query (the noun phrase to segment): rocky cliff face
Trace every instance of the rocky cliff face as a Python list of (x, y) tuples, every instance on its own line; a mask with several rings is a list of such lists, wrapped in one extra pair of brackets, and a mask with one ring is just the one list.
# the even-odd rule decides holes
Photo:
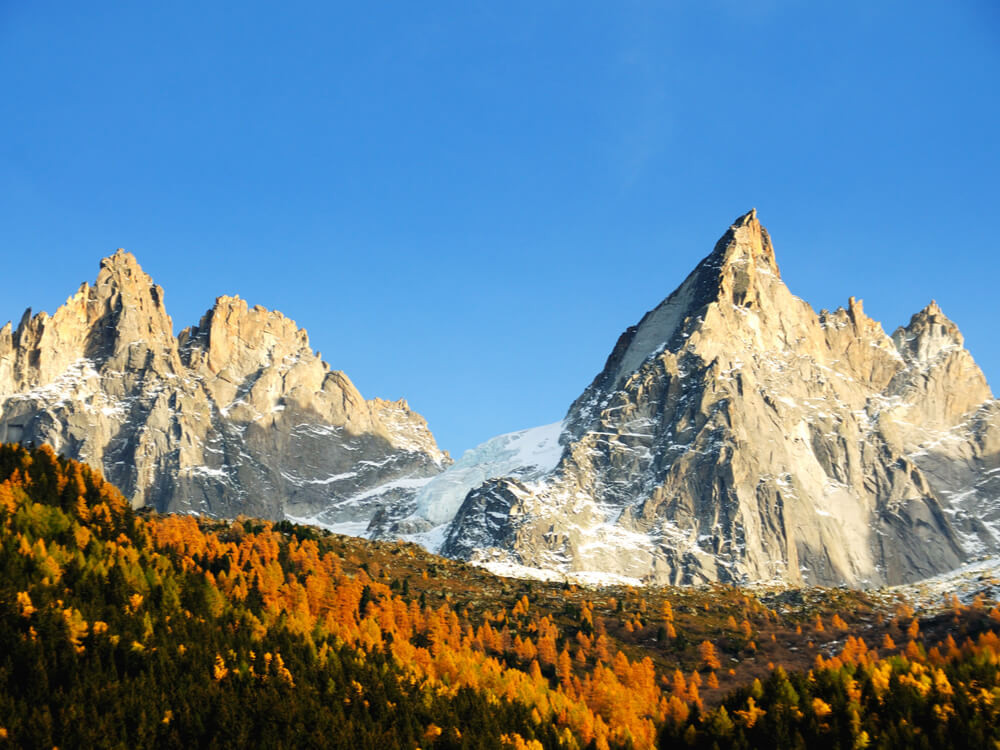
[(438, 448), (424, 420), (401, 402), (366, 401), (343, 372), (332, 371), (310, 348), (306, 332), (279, 313), (252, 306), (237, 298), (220, 297), (198, 324), (175, 337), (160, 288), (143, 272), (132, 255), (121, 250), (103, 261), (95, 285), (84, 284), (54, 315), (26, 313), (15, 331), (8, 323), (0, 332), (0, 440), (46, 442), (58, 450), (100, 468), (138, 506), (151, 506), (161, 511), (194, 511), (226, 517), (242, 513), (272, 518), (308, 518), (351, 531), (363, 531), (378, 505), (405, 500), (451, 461)]
[(772, 581), (863, 586), (911, 581), (952, 569), (973, 554), (996, 550), (1000, 534), (1000, 410), (956, 327), (933, 302), (890, 338), (852, 297), (847, 308), (817, 314), (783, 284), (769, 236), (752, 212), (738, 219), (676, 291), (621, 336), (603, 370), (569, 409), (560, 439), (563, 455), (545, 475), (495, 476), (469, 492), (447, 530), (441, 551), (456, 557), (503, 561), (566, 572), (611, 574), (664, 583)]

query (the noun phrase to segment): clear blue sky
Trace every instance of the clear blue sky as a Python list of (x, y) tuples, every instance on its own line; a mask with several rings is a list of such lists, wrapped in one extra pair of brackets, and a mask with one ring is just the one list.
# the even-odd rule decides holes
[(0, 231), (5, 269), (0, 278), (0, 317), (18, 319), (25, 306), (52, 311), (118, 246), (131, 250), (164, 289), (177, 330), (196, 321), (219, 294), (236, 294), (295, 318), (333, 367), (346, 371), (366, 397), (407, 398), (454, 455), (495, 434), (558, 420), (602, 365), (620, 332), (672, 291), (736, 216), (754, 206), (773, 237), (786, 282), (815, 308), (839, 306), (855, 294), (890, 333), (934, 297), (957, 323), (994, 388), (1000, 388), (998, 324), (1000, 131), (1000, 13), (994, 0), (942, 2), (398, 2), (0, 2)]

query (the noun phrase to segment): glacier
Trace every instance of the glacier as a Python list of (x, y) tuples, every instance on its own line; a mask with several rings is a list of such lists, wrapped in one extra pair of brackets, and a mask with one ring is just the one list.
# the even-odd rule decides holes
[[(454, 519), (468, 493), (492, 478), (513, 476), (529, 481), (546, 475), (555, 469), (563, 453), (560, 437), (565, 429), (564, 421), (504, 434), (492, 438), (465, 452), (456, 462), (421, 486), (415, 496), (411, 513), (394, 524), (389, 536), (417, 543), (432, 552), (439, 552), (445, 540), (448, 526)], [(386, 533), (369, 529), (368, 535), (380, 537)]]

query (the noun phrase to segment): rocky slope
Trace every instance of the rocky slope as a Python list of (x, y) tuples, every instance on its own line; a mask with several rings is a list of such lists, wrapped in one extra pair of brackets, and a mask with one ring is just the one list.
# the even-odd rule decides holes
[[(783, 284), (769, 236), (752, 212), (738, 219), (676, 291), (621, 336), (603, 370), (569, 409), (560, 438), (562, 453), (553, 469), (540, 474), (495, 474), (468, 492), (450, 525), (441, 529), (445, 555), (582, 574), (599, 573), (656, 582), (759, 581), (866, 586), (912, 581), (955, 568), (971, 556), (997, 550), (1000, 513), (1000, 409), (955, 326), (933, 302), (890, 338), (853, 297), (846, 309), (816, 313)], [(434, 483), (447, 484), (447, 472)]]
[(332, 371), (310, 348), (306, 332), (284, 316), (233, 297), (220, 297), (198, 324), (175, 337), (162, 292), (142, 270), (132, 255), (121, 250), (102, 261), (95, 285), (84, 284), (54, 315), (25, 313), (15, 330), (9, 323), (0, 330), (0, 440), (47, 442), (63, 453), (99, 467), (138, 506), (150, 506), (162, 511), (195, 511), (218, 516), (307, 517), (350, 531), (363, 530), (379, 505), (404, 501), (451, 461), (438, 448), (423, 418), (409, 409), (406, 402), (366, 401), (343, 372)]

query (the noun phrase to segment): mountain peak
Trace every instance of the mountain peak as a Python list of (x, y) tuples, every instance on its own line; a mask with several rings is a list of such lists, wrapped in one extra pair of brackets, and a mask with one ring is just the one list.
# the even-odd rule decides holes
[(688, 342), (692, 326), (700, 325), (709, 306), (720, 301), (743, 308), (771, 306), (768, 300), (774, 293), (775, 286), (783, 286), (769, 235), (759, 222), (755, 208), (736, 219), (717, 242), (712, 252), (700, 262), (677, 289), (621, 336), (604, 369), (594, 382), (620, 382), (638, 368), (653, 354), (680, 346)]
[(756, 208), (751, 208), (750, 211), (739, 217), (733, 222), (733, 227), (738, 227), (747, 226), (755, 223), (759, 224), (757, 217), (757, 212)]
[[(142, 268), (133, 254), (119, 248), (115, 253), (103, 259), (94, 286), (88, 290), (81, 286), (81, 300), (86, 299), (87, 318), (90, 326), (104, 327), (113, 326), (117, 333), (115, 337), (121, 341), (133, 341), (136, 337), (165, 350), (173, 348), (173, 325), (164, 305), (164, 292)], [(107, 338), (104, 332), (99, 338)]]
[(912, 325), (913, 320), (918, 318), (935, 319), (941, 319), (947, 323), (951, 323), (937, 302), (932, 299), (931, 302), (916, 314), (915, 314), (911, 320)]
[[(150, 276), (143, 270), (135, 256), (119, 247), (115, 253), (101, 260), (99, 272), (90, 296), (97, 300), (107, 300), (117, 295), (121, 297), (121, 303), (114, 306), (125, 312), (130, 308), (141, 312), (148, 316), (157, 318), (161, 328), (171, 330), (164, 306), (164, 295), (162, 287), (156, 285)], [(80, 288), (81, 293), (88, 291), (86, 283)]]
[(755, 266), (762, 262), (773, 273), (780, 277), (780, 272), (777, 265), (773, 248), (769, 234), (757, 218), (757, 212), (755, 208), (738, 217), (716, 244), (710, 259), (720, 268), (749, 261)]
[(308, 333), (280, 312), (268, 310), (260, 305), (251, 306), (237, 295), (217, 297), (212, 308), (204, 314), (198, 325), (184, 330), (180, 336), (180, 345), (190, 364), (191, 358), (199, 356), (195, 350), (203, 351), (210, 371), (216, 373), (228, 368), (241, 372), (244, 377), (250, 372), (287, 357), (314, 358), (309, 346)]
[(98, 276), (93, 285), (85, 283), (51, 315), (43, 311), (33, 316), (29, 307), (12, 336), (17, 348), (10, 354), (19, 358), (15, 367), (14, 388), (29, 387), (50, 382), (64, 372), (71, 363), (83, 358), (103, 360), (113, 358), (124, 367), (126, 363), (150, 355), (168, 369), (174, 364), (175, 342), (172, 331), (172, 322), (165, 309), (163, 292), (141, 268), (134, 255), (121, 249), (101, 261)]
[(936, 301), (932, 300), (928, 305), (912, 316), (908, 326), (897, 328), (892, 337), (897, 347), (907, 360), (921, 362), (929, 362), (941, 352), (962, 349), (964, 345), (964, 338), (957, 325), (946, 316)]
[(102, 259), (101, 265), (112, 265), (122, 263), (127, 264), (138, 265), (137, 261), (134, 255), (119, 246), (114, 253)]
[(147, 282), (151, 286), (152, 280), (143, 270), (134, 255), (119, 247), (115, 252), (101, 260), (98, 281), (99, 287), (102, 278), (119, 282), (129, 280), (139, 283)]

